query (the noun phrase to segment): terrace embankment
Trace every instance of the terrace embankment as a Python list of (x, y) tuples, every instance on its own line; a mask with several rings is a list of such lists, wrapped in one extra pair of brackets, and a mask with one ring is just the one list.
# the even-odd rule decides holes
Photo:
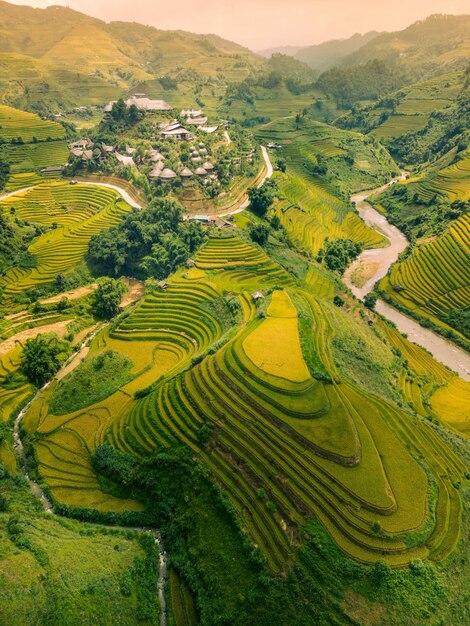
[[(403, 171), (401, 177), (392, 179), (387, 185), (351, 196), (351, 201), (355, 202), (359, 214), (366, 224), (387, 237), (389, 241), (389, 245), (385, 247), (365, 250), (349, 267), (343, 276), (343, 281), (359, 299), (363, 299), (373, 288), (376, 282), (384, 277), (390, 268), (397, 260), (399, 255), (407, 247), (407, 239), (399, 229), (389, 223), (386, 218), (371, 206), (366, 200), (370, 196), (382, 192), (387, 186), (404, 179), (407, 173)], [(465, 380), (470, 381), (470, 354), (428, 329), (423, 328), (419, 323), (379, 300), (376, 306), (377, 311), (396, 325), (399, 331), (406, 334), (410, 340), (425, 348), (438, 360), (456, 372)], [(373, 267), (373, 272), (368, 275), (366, 281), (360, 286), (355, 285), (353, 275), (362, 267)]]

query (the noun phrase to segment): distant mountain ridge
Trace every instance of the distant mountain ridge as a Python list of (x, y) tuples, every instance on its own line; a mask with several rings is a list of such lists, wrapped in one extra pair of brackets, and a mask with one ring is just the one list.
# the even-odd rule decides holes
[(312, 68), (320, 72), (324, 71), (336, 65), (346, 56), (354, 52), (375, 38), (383, 33), (376, 31), (371, 31), (364, 34), (357, 33), (346, 39), (335, 39), (326, 41), (319, 44), (308, 46), (285, 46), (264, 50), (258, 53), (265, 57), (269, 57), (273, 54), (279, 53), (289, 55), (307, 64)]

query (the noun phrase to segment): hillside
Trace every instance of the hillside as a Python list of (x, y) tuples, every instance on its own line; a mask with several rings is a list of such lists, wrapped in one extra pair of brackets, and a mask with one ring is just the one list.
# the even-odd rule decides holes
[[(468, 73), (461, 64), (467, 20), (436, 17), (396, 34), (377, 35), (355, 52), (360, 63), (318, 74), (309, 64), (279, 52), (266, 60), (219, 36), (160, 30), (132, 23), (105, 23), (60, 6), (39, 10), (0, 2), (0, 36), (6, 43), (0, 54), (0, 86), (5, 102), (0, 111), (0, 625), (45, 626), (135, 625), (208, 626), (431, 626), (468, 623), (470, 579), (470, 354), (436, 336), (436, 331), (468, 350), (470, 343), (470, 171)], [(120, 100), (103, 116), (102, 103), (138, 91), (170, 102), (177, 111), (143, 111)], [(66, 112), (83, 102), (98, 108), (82, 111), (87, 127), (80, 142)], [(340, 48), (359, 45), (357, 37), (328, 43), (315, 52), (325, 65)], [(405, 328), (387, 311), (384, 300), (407, 314)], [(369, 290), (357, 297), (353, 285), (363, 280)], [(453, 41), (448, 50), (439, 28)], [(432, 339), (419, 345), (425, 328)]]
[(4, 93), (3, 103), (40, 110), (48, 106), (59, 108), (88, 104), (103, 103), (122, 93), (137, 82), (151, 80), (179, 69), (188, 69), (205, 79), (223, 75), (225, 80), (241, 80), (262, 63), (261, 59), (242, 47), (214, 35), (200, 36), (180, 31), (163, 31), (137, 24), (106, 23), (64, 7), (53, 6), (43, 10), (14, 5), (1, 1), (0, 6), (0, 37), (2, 41), (2, 50), (0, 54), (0, 84)]
[(341, 65), (344, 57), (353, 53), (381, 34), (376, 31), (370, 31), (364, 34), (357, 33), (346, 39), (331, 40), (317, 45), (304, 47), (292, 55), (297, 59), (306, 63), (311, 67), (319, 72), (323, 72), (337, 65)]
[(351, 55), (344, 57), (339, 66), (325, 72), (319, 77), (318, 85), (343, 108), (347, 109), (359, 102), (376, 100), (406, 85), (452, 71), (466, 69), (470, 45), (470, 16), (435, 15), (421, 22), (416, 23), (402, 31), (380, 35)]

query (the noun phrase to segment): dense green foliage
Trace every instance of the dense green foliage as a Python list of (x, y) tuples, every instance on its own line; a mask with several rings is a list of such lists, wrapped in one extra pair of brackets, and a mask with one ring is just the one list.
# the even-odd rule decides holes
[(98, 280), (98, 286), (94, 294), (94, 306), (95, 312), (98, 318), (109, 320), (115, 316), (120, 310), (120, 304), (122, 297), (126, 291), (125, 285), (121, 282), (111, 278), (105, 277)]
[(339, 272), (341, 275), (350, 263), (353, 260), (359, 255), (363, 248), (361, 244), (355, 242), (349, 239), (336, 239), (338, 240), (331, 241), (327, 240), (318, 255), (317, 260), (325, 264), (328, 269)]
[(8, 162), (0, 156), (0, 191), (3, 189), (8, 179), (10, 171), (10, 166)]
[(51, 413), (60, 415), (70, 413), (82, 408), (90, 406), (106, 398), (131, 379), (130, 371), (133, 365), (132, 361), (127, 357), (115, 351), (107, 350), (82, 363), (59, 383), (55, 389), (49, 406)]
[(354, 66), (350, 68), (333, 68), (324, 73), (319, 79), (318, 84), (327, 94), (333, 98), (342, 109), (348, 108), (356, 102), (364, 100), (375, 100), (406, 83), (407, 78), (402, 66), (394, 62), (375, 59), (363, 65)]
[(21, 361), (21, 369), (30, 382), (38, 387), (42, 387), (59, 369), (70, 353), (70, 344), (53, 333), (47, 334), (40, 334), (33, 338), (27, 340), (24, 344)]
[(274, 191), (272, 185), (267, 182), (260, 187), (252, 187), (248, 189), (248, 195), (250, 202), (250, 207), (257, 215), (262, 216), (266, 215), (266, 214), (273, 202), (274, 198)]
[(181, 209), (178, 204), (170, 200), (153, 200), (148, 207), (142, 210), (135, 209), (118, 225), (100, 233), (91, 239), (89, 245), (89, 259), (101, 272), (111, 274), (112, 276), (129, 275), (140, 277), (164, 278), (180, 265), (185, 262), (203, 241), (204, 234), (199, 224), (192, 222), (183, 222)]
[(0, 527), (0, 622), (30, 626), (41, 624), (68, 626), (77, 625), (115, 623), (117, 618), (122, 626), (132, 626), (139, 623), (145, 626), (157, 623), (159, 607), (155, 592), (157, 573), (157, 553), (152, 535), (85, 524), (58, 517), (44, 516), (38, 501), (29, 491), (29, 486), (20, 474), (11, 475), (0, 465)]

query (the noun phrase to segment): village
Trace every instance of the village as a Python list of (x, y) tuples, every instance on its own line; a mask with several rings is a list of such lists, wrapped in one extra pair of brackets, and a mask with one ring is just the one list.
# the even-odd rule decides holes
[[(113, 172), (136, 180), (136, 172), (145, 175), (154, 194), (163, 195), (172, 189), (173, 193), (182, 193), (189, 188), (200, 188), (207, 197), (214, 198), (225, 190), (237, 175), (250, 174), (257, 158), (255, 145), (230, 140), (226, 123), (211, 123), (202, 109), (184, 109), (178, 112), (169, 104), (162, 100), (153, 100), (140, 92), (123, 102), (128, 109), (133, 107), (140, 112), (146, 132), (145, 139), (141, 138), (135, 130), (116, 138), (114, 143), (83, 137), (69, 144), (69, 166), (75, 174), (80, 170)], [(111, 121), (116, 101), (111, 101), (103, 109), (103, 123)], [(134, 174), (125, 173), (125, 169), (134, 170)]]

